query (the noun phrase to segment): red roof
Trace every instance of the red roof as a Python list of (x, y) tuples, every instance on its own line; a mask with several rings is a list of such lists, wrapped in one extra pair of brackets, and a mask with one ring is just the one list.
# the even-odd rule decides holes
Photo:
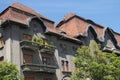
[[(98, 38), (103, 38), (104, 37), (105, 27), (102, 26), (88, 19), (83, 18), (72, 13), (69, 14), (62, 19), (56, 26), (57, 28), (67, 33), (67, 35), (72, 36), (70, 37), (75, 37), (79, 35), (83, 35), (83, 36), (87, 34), (87, 30), (89, 25), (91, 25), (93, 27), (97, 34)], [(120, 34), (115, 32), (113, 34), (115, 37), (118, 43), (120, 44)]]
[(114, 35), (118, 43), (120, 44), (120, 34), (115, 32), (114, 31)]
[[(99, 38), (103, 37), (104, 35), (104, 29), (105, 31), (104, 27), (88, 19), (83, 18), (72, 13), (69, 14), (58, 23), (56, 27), (54, 27), (54, 22), (51, 20), (50, 20), (42, 15), (36, 12), (30, 8), (26, 6), (19, 3), (14, 3), (10, 6), (0, 14), (0, 20), (3, 22), (7, 20), (9, 20), (23, 24), (27, 25), (28, 21), (31, 17), (36, 16), (40, 17), (44, 22), (44, 23), (49, 30), (51, 32), (61, 35), (61, 32), (65, 32), (66, 34), (63, 36), (74, 40), (79, 40), (74, 37), (78, 35), (80, 35), (78, 34), (85, 35), (87, 34), (88, 25), (89, 26), (91, 25), (93, 27), (97, 34)], [(116, 34), (115, 33), (115, 37), (120, 44), (120, 35)]]
[[(34, 16), (39, 16), (37, 17), (43, 18), (41, 19), (45, 22), (44, 23), (49, 31), (55, 33), (59, 35), (61, 35), (61, 30), (55, 28), (54, 25), (53, 21), (48, 19), (40, 14), (36, 12), (30, 8), (26, 6), (19, 3), (13, 3), (12, 5), (7, 8), (7, 9), (2, 12), (0, 16), (0, 20), (3, 22), (7, 20), (9, 20), (23, 24), (27, 25), (29, 19)], [(64, 35), (64, 37), (74, 40), (79, 41), (81, 41), (68, 35)]]
[(47, 19), (51, 21), (51, 20), (38, 13), (32, 9), (24, 5), (17, 2), (15, 3), (14, 3), (9, 7), (13, 7), (18, 9), (22, 11), (24, 11), (31, 14), (38, 16), (41, 16), (39, 17), (43, 18)]
[(27, 24), (28, 19), (33, 16), (37, 16), (43, 19), (47, 20), (51, 22), (53, 22), (53, 21), (36, 12), (30, 8), (26, 6), (16, 2), (17, 3), (14, 3), (11, 5), (5, 10), (1, 13), (0, 18), (2, 21), (9, 20), (10, 20), (24, 24)]
[(91, 24), (93, 28), (94, 28), (97, 33), (99, 37), (103, 36), (104, 32), (104, 27), (98, 24), (94, 23), (94, 22), (89, 20), (76, 15), (72, 13), (71, 13), (66, 16), (65, 17), (62, 21), (60, 21), (58, 25), (55, 27), (57, 27), (62, 30), (65, 31), (65, 32), (73, 37), (79, 34), (84, 35), (88, 34), (87, 33), (87, 29), (90, 24)]

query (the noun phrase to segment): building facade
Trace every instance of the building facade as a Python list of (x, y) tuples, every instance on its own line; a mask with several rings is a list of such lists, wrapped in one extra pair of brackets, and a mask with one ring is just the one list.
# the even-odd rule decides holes
[(89, 46), (90, 42), (94, 40), (98, 43), (101, 43), (101, 49), (104, 51), (117, 53), (115, 54), (120, 55), (120, 34), (116, 32), (109, 28), (106, 28), (88, 19), (85, 19), (77, 15), (71, 13), (66, 16), (55, 26), (53, 21), (36, 12), (30, 8), (19, 3), (14, 3), (11, 5), (2, 12), (0, 14), (0, 59), (1, 61), (6, 60), (9, 62), (16, 64), (21, 76), (22, 77), (26, 80), (70, 80), (70, 77), (75, 69), (75, 66), (73, 62), (76, 51), (76, 49), (83, 45), (85, 45)]

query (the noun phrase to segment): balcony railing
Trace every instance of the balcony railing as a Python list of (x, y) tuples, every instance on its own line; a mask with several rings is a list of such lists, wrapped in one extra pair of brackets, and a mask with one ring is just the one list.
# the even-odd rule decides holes
[(44, 52), (47, 53), (53, 54), (55, 51), (55, 46), (51, 45), (43, 45), (41, 49), (39, 50), (44, 53)]
[(40, 47), (40, 45), (39, 44), (35, 42), (29, 41), (23, 40), (25, 41), (21, 41), (20, 44), (20, 45), (23, 49), (23, 47), (35, 49), (39, 49)]
[(44, 65), (40, 64), (41, 65), (35, 64), (23, 64), (21, 67), (23, 71), (27, 71), (40, 72), (53, 73), (57, 72), (56, 71), (56, 66), (46, 65), (42, 64)]
[(55, 46), (53, 45), (41, 45), (36, 42), (23, 40), (23, 41), (20, 42), (20, 44), (21, 48), (25, 48), (38, 49), (41, 51), (39, 52), (46, 53), (53, 54), (55, 50)]

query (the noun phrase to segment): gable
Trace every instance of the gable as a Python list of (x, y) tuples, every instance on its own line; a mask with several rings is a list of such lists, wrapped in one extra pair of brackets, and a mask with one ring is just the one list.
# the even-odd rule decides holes
[(118, 48), (116, 40), (114, 36), (114, 35), (109, 28), (107, 28), (104, 35), (104, 41), (102, 45), (104, 48), (103, 49), (108, 51), (112, 51), (117, 49)]

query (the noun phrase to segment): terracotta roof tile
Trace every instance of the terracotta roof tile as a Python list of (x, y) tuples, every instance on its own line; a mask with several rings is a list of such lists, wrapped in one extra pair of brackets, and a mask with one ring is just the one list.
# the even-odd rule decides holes
[[(14, 3), (10, 6), (4, 11), (3, 12), (0, 16), (0, 20), (4, 21), (3, 22), (7, 20), (9, 20), (20, 23), (26, 25), (27, 25), (28, 21), (31, 17), (36, 16), (41, 17), (44, 23), (47, 27), (48, 31), (55, 33), (59, 35), (61, 35), (61, 31), (63, 30), (58, 29), (57, 30), (55, 26), (54, 28), (54, 23), (52, 22), (51, 24), (51, 20), (47, 21), (48, 19), (41, 15), (36, 12), (30, 8), (27, 7), (19, 3)], [(74, 38), (68, 34), (65, 34), (64, 37), (74, 40), (79, 41), (81, 40), (79, 40), (75, 38)], [(68, 19), (73, 16), (75, 15), (72, 14), (68, 16)]]
[(50, 29), (49, 27), (49, 32), (56, 33), (54, 34), (60, 35), (64, 37), (72, 40), (77, 41), (81, 43), (82, 43), (82, 41), (78, 39), (71, 36), (71, 35), (66, 34), (62, 34), (60, 33), (64, 31), (54, 28), (56, 27), (51, 27)]
[(39, 14), (35, 12), (35, 11), (28, 7), (24, 5), (17, 2), (16, 2), (11, 5), (10, 6), (18, 9), (24, 11), (28, 12), (32, 14)]
[(22, 11), (24, 11), (37, 16), (41, 16), (40, 17), (51, 21), (51, 20), (42, 15), (38, 13), (32, 9), (24, 5), (17, 2), (13, 3), (10, 7), (13, 7), (18, 9)]
[(106, 29), (95, 25), (93, 25), (94, 28), (97, 33), (98, 37), (101, 38), (104, 36), (104, 30)]
[(64, 19), (63, 17), (63, 20), (55, 27), (57, 27), (62, 30), (65, 31), (65, 32), (73, 37), (79, 34), (84, 35), (88, 34), (87, 33), (87, 29), (90, 24), (93, 26), (99, 37), (102, 37), (104, 33), (104, 27), (98, 24), (97, 24), (90, 20), (83, 18), (72, 13), (68, 14), (67, 17), (66, 15)]
[(84, 21), (79, 20), (75, 18), (71, 20), (67, 23), (63, 24), (60, 28), (61, 30), (65, 31), (65, 32), (73, 37), (80, 33), (85, 34), (86, 32), (86, 28), (88, 24), (83, 22)]
[(120, 44), (120, 34), (115, 32), (114, 31), (114, 35), (118, 43)]
[[(4, 14), (1, 14), (0, 16), (0, 20), (4, 22), (5, 20), (9, 20), (17, 22), (24, 24), (27, 24), (27, 22), (30, 17), (37, 16), (42, 18), (45, 19), (44, 22), (47, 27), (48, 28), (50, 32), (57, 33), (55, 34), (61, 35), (61, 31), (62, 32), (68, 33), (63, 36), (77, 41), (79, 40), (75, 38), (74, 37), (79, 34), (84, 35), (88, 34), (87, 33), (88, 26), (91, 24), (93, 28), (94, 28), (97, 33), (98, 37), (100, 38), (104, 36), (103, 33), (104, 35), (104, 27), (88, 19), (83, 18), (72, 13), (69, 14), (63, 18), (63, 20), (58, 23), (56, 27), (54, 27), (54, 24), (50, 22), (48, 22), (52, 20), (50, 20), (38, 13), (33, 10), (32, 9), (25, 6), (19, 3), (13, 3), (12, 5), (7, 8), (7, 10), (5, 10)], [(120, 44), (120, 34), (115, 33), (115, 37)], [(49, 20), (49, 21), (45, 21), (48, 20)]]
[(5, 20), (9, 20), (20, 23), (28, 25), (27, 24), (28, 19), (30, 16), (24, 14), (20, 11), (19, 13), (19, 11), (15, 9), (9, 8), (10, 9), (6, 10), (6, 12), (0, 16), (0, 18), (4, 23)]
[(27, 24), (27, 21), (30, 17), (37, 16), (41, 18), (45, 21), (47, 20), (49, 23), (49, 21), (53, 23), (55, 23), (53, 21), (36, 12), (30, 8), (26, 6), (16, 2), (17, 3), (14, 3), (11, 5), (5, 10), (0, 14), (0, 19), (4, 22), (6, 20), (10, 20), (24, 24)]
[(64, 17), (64, 21), (65, 20), (71, 19), (70, 18), (75, 16), (75, 14), (74, 13), (70, 13)]

